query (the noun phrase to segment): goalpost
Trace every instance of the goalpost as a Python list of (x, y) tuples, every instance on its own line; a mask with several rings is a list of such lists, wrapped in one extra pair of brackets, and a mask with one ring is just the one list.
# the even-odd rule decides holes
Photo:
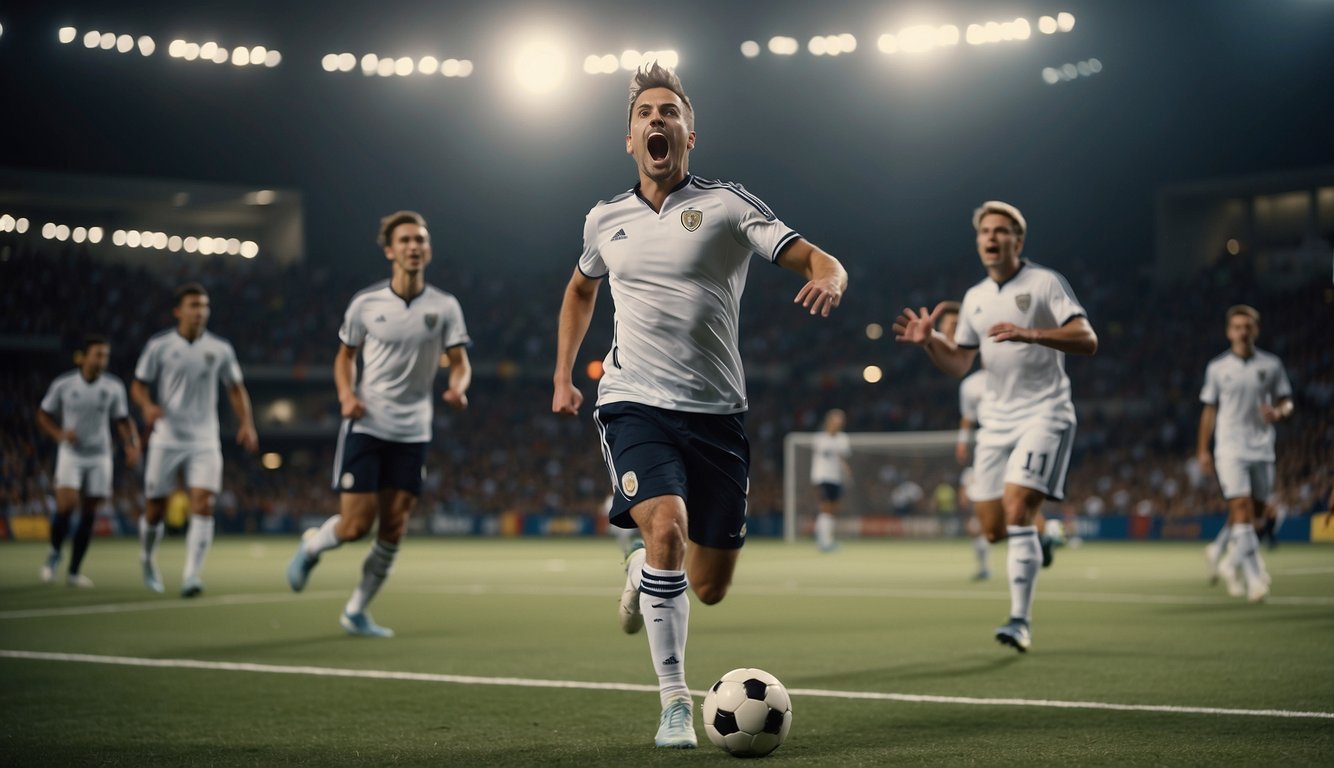
[[(905, 535), (928, 536), (952, 535), (958, 532), (957, 493), (962, 468), (955, 458), (957, 430), (938, 431), (878, 433), (848, 433), (853, 455), (847, 460), (853, 476), (845, 481), (838, 518), (838, 536), (884, 536)], [(783, 489), (784, 541), (795, 542), (799, 535), (812, 527), (818, 498), (810, 480), (812, 448), (817, 432), (792, 432), (784, 437)], [(948, 508), (951, 497), (955, 499), (954, 508)], [(942, 503), (937, 504), (937, 489)], [(951, 492), (940, 488), (949, 485)]]

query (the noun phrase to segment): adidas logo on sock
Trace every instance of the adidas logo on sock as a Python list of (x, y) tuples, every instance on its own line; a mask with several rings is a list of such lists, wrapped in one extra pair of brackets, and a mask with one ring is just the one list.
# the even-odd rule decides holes
[(667, 665), (675, 665), (680, 663), (675, 655), (671, 655), (661, 663)]
[(613, 236), (611, 239), (612, 242), (628, 239), (628, 236), (623, 228), (620, 228)]

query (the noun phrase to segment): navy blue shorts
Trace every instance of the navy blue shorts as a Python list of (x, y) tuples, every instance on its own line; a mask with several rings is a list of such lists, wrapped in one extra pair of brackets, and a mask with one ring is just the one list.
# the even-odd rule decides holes
[(375, 492), (384, 489), (401, 489), (418, 497), (421, 493), (428, 442), (406, 443), (387, 441), (367, 434), (352, 432), (348, 421), (340, 432), (334, 463), (333, 490), (340, 492), (363, 493)]
[(593, 414), (601, 436), (603, 452), (615, 489), (609, 517), (611, 523), (624, 528), (636, 527), (628, 510), (639, 502), (665, 495), (678, 495), (686, 501), (689, 539), (697, 544), (716, 548), (737, 549), (745, 543), (749, 460), (749, 444), (744, 427), (744, 414), (707, 414), (672, 411), (636, 403), (622, 402), (599, 406)]
[(834, 502), (839, 501), (842, 495), (843, 489), (841, 484), (822, 482), (817, 485), (819, 491), (820, 499), (824, 501)]

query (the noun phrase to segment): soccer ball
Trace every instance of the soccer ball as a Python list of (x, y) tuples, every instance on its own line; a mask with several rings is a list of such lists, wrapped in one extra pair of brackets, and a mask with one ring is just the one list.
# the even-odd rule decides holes
[(706, 732), (711, 742), (734, 756), (759, 757), (769, 754), (784, 742), (792, 724), (792, 709), (789, 695), (780, 681), (769, 673), (759, 669), (740, 668), (728, 672), (708, 690), (703, 705), (703, 720)]
[(1067, 542), (1065, 528), (1063, 521), (1056, 518), (1050, 518), (1046, 520), (1043, 534), (1048, 537), (1055, 546), (1064, 546)]

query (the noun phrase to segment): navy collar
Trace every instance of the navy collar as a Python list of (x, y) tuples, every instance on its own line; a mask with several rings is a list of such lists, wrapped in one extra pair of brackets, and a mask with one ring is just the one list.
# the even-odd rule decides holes
[[(669, 197), (689, 184), (693, 178), (692, 174), (687, 173), (684, 179), (667, 192), (667, 197)], [(641, 193), (641, 183), (637, 182), (633, 188), (634, 194), (641, 202), (652, 210), (652, 206)], [(665, 206), (666, 198), (664, 198), (664, 208)], [(655, 211), (657, 214), (661, 211)]]
[(999, 290), (1018, 276), (1029, 263), (1027, 259), (1021, 259), (1018, 269), (1010, 276), (1003, 281), (997, 282), (996, 283), (998, 290)]

